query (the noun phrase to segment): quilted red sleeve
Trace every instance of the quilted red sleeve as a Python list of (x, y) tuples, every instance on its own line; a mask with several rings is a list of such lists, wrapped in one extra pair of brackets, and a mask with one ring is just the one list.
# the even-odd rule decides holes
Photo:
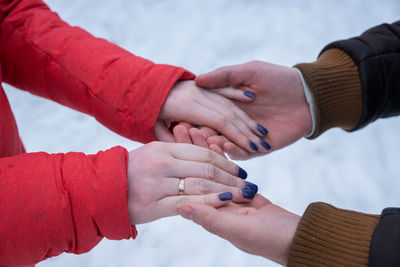
[(130, 225), (127, 206), (128, 191), (127, 184), (127, 151), (121, 147), (115, 147), (104, 152), (100, 152), (95, 155), (85, 155), (81, 153), (54, 154), (38, 153), (21, 154), (17, 156), (0, 158), (0, 266), (9, 266), (33, 264), (64, 252), (77, 253), (83, 253), (88, 251), (98, 244), (103, 237), (116, 240), (125, 239), (136, 236), (136, 228)]
[(163, 104), (172, 86), (180, 79), (190, 79), (195, 76), (181, 68), (167, 65), (157, 64), (137, 56), (103, 39), (96, 38), (80, 28), (70, 26), (64, 22), (40, 0), (0, 0), (0, 57), (4, 81), (16, 87), (53, 100), (67, 106), (93, 116), (102, 124), (121, 135), (136, 141), (147, 142), (154, 140), (154, 125)]

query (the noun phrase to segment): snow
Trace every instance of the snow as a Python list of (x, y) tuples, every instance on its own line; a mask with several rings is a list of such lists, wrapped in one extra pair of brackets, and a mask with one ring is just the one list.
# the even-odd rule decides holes
[[(200, 1), (170, 0), (106, 0), (47, 0), (48, 4), (64, 19), (73, 25), (79, 25), (95, 35), (109, 40), (141, 56), (157, 62), (182, 66), (198, 74), (225, 65), (242, 63), (256, 59), (291, 66), (298, 62), (313, 61), (324, 46), (332, 41), (358, 35), (368, 28), (381, 23), (395, 21), (400, 11), (400, 1), (336, 0), (323, 1), (259, 0), (204, 0)], [(400, 206), (398, 194), (400, 169), (399, 160), (400, 153), (399, 118), (381, 120), (360, 131), (351, 134), (337, 129), (331, 130), (315, 140), (301, 140), (292, 146), (267, 156), (238, 163), (249, 172), (249, 180), (258, 184), (262, 195), (293, 212), (301, 214), (309, 203), (316, 201), (328, 202), (339, 207), (373, 213), (380, 213), (382, 208), (389, 206)], [(103, 240), (96, 248), (83, 256), (64, 254), (41, 263), (39, 267), (56, 266), (139, 266), (143, 267), (168, 266), (274, 266), (275, 264), (263, 258), (246, 254), (225, 241), (208, 233), (200, 227), (179, 217), (164, 219), (138, 227), (139, 235), (136, 240), (122, 241)], [(133, 150), (141, 145), (118, 136), (103, 127), (92, 118), (10, 87), (5, 86), (25, 144), (29, 151), (63, 152), (74, 151), (93, 153), (119, 144)]]

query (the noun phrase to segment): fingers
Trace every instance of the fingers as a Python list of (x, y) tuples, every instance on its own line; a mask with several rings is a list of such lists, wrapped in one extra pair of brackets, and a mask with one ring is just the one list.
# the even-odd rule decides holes
[(206, 139), (202, 134), (199, 129), (195, 128), (191, 128), (189, 131), (189, 134), (193, 142), (193, 144), (206, 148), (208, 148), (208, 144)]
[[(181, 168), (174, 168), (174, 170), (181, 171), (189, 175), (175, 174), (171, 174), (175, 177), (185, 177), (189, 176), (196, 177), (205, 177), (202, 175), (214, 175), (213, 170), (213, 166), (229, 174), (234, 176), (238, 176), (240, 171), (245, 171), (240, 168), (234, 163), (221, 156), (214, 152), (208, 149), (197, 146), (182, 144), (177, 145), (170, 145), (170, 154), (177, 159), (183, 161), (179, 163)], [(202, 163), (203, 173), (190, 174), (189, 163), (196, 163), (194, 162)], [(239, 177), (245, 178), (243, 175)], [(200, 168), (198, 164), (196, 167)]]
[(223, 145), (223, 150), (228, 154), (231, 159), (236, 160), (245, 160), (250, 158), (254, 155), (255, 156), (257, 155), (249, 153), (248, 152), (242, 149), (233, 143), (231, 142), (225, 142)]
[(217, 132), (208, 127), (204, 127), (200, 129), (192, 127), (190, 124), (186, 123), (186, 125), (182, 123), (174, 127), (173, 132), (176, 143), (182, 143), (193, 144), (201, 147), (208, 148), (213, 151), (225, 158), (226, 158), (224, 152), (220, 147), (216, 146), (210, 146), (207, 142), (207, 137), (213, 134), (217, 134)]
[(226, 157), (224, 152), (219, 146), (212, 144), (211, 144), (210, 146), (209, 144), (209, 149), (224, 157), (225, 159)]
[(200, 225), (208, 231), (214, 234), (226, 239), (230, 241), (233, 239), (245, 229), (248, 227), (246, 219), (236, 214), (217, 210), (213, 207), (205, 205), (198, 204), (194, 204), (190, 203), (182, 206), (179, 210), (179, 214), (183, 217), (192, 221)]
[(213, 129), (205, 126), (203, 126), (199, 128), (200, 131), (202, 135), (206, 138), (208, 138), (210, 136), (219, 135), (219, 133)]
[(173, 134), (176, 143), (183, 143), (192, 144), (192, 141), (187, 128), (183, 125), (179, 124), (173, 128)]
[[(236, 113), (235, 109), (240, 109), (233, 104), (231, 104), (228, 106), (222, 107), (220, 103), (215, 104), (209, 103), (203, 105), (205, 106), (200, 107), (198, 111), (199, 113), (204, 114), (203, 119), (200, 123), (211, 127), (224, 134), (231, 140), (243, 148), (250, 152), (254, 152), (258, 151), (259, 147), (255, 143), (259, 139), (257, 135), (250, 130), (246, 122), (241, 119)], [(215, 106), (218, 106), (219, 111), (213, 110)], [(193, 114), (193, 116), (199, 116), (194, 114)]]
[(154, 127), (155, 135), (157, 139), (158, 140), (160, 141), (173, 143), (174, 141), (174, 136), (173, 136), (165, 125), (163, 121), (159, 120), (157, 120)]
[(207, 143), (209, 144), (209, 147), (216, 147), (220, 150), (222, 150), (229, 155), (230, 158), (234, 160), (244, 160), (250, 158), (251, 155), (254, 155), (251, 153), (249, 153), (238, 146), (234, 144), (225, 137), (223, 136), (212, 136), (207, 139)]
[(211, 181), (229, 186), (241, 188), (245, 188), (245, 181), (236, 175), (239, 175), (237, 170), (233, 175), (225, 171), (218, 166), (212, 164), (201, 162), (185, 161), (181, 160), (177, 160), (174, 164), (174, 169), (171, 173), (169, 177), (198, 177), (206, 179)]
[(236, 100), (242, 102), (249, 102), (253, 101), (255, 96), (252, 92), (240, 89), (230, 87), (226, 87), (224, 88), (214, 89), (210, 89), (209, 91), (220, 95), (232, 100)]
[[(213, 148), (212, 150), (217, 152), (218, 154), (218, 150), (222, 150), (229, 155), (229, 157), (233, 160), (244, 160), (249, 159), (253, 157), (259, 156), (261, 154), (250, 153), (233, 143), (225, 137), (223, 136), (212, 136), (208, 138), (207, 137), (207, 142), (211, 150), (211, 145)], [(269, 144), (264, 141), (265, 143), (269, 145)], [(260, 139), (260, 145), (261, 143), (261, 139)], [(271, 150), (267, 150), (265, 151), (269, 151)]]
[(173, 133), (175, 140), (176, 143), (183, 143), (192, 144), (206, 148), (208, 148), (208, 144), (206, 140), (207, 136), (217, 132), (207, 127), (202, 127), (204, 128), (203, 133), (204, 131), (204, 135), (198, 128), (196, 128), (190, 124), (185, 122), (182, 122), (173, 128)]
[[(268, 132), (265, 128), (252, 119), (242, 110), (230, 101), (216, 94), (209, 92), (203, 92), (210, 99), (215, 100), (203, 103), (204, 107), (211, 109), (216, 105), (212, 103), (216, 101), (222, 104), (223, 109), (217, 116), (217, 123), (213, 127), (224, 134), (230, 139), (247, 151), (252, 153), (259, 152), (265, 153), (266, 151), (265, 146), (260, 145), (260, 137), (264, 137)], [(239, 132), (236, 135), (232, 132)], [(265, 130), (262, 132), (259, 130), (261, 129)], [(214, 123), (211, 120), (210, 123)], [(230, 127), (230, 129), (226, 128)]]
[[(185, 121), (199, 125), (205, 125), (215, 129), (225, 135), (236, 144), (250, 152), (255, 152), (263, 148), (256, 145), (258, 141), (257, 131), (253, 128), (249, 130), (248, 121), (237, 114), (240, 114), (239, 108), (230, 101), (221, 96), (206, 91), (206, 90), (196, 87), (193, 82), (185, 81), (177, 83), (164, 104), (162, 111), (160, 113), (159, 118), (167, 120), (176, 120)], [(224, 100), (226, 102), (221, 105), (221, 102), (207, 96), (207, 94), (211, 94)], [(186, 105), (182, 105), (182, 101), (185, 101)], [(257, 124), (253, 122), (255, 126)]]
[[(233, 105), (232, 111), (234, 111), (237, 116), (241, 119), (250, 130), (258, 136), (263, 137), (267, 135), (268, 134), (268, 130), (263, 126), (259, 124), (248, 116), (243, 110), (239, 108), (235, 105), (229, 100), (222, 98), (218, 95), (214, 93), (210, 92), (206, 92), (205, 94), (209, 97), (214, 99), (224, 105), (229, 107)], [(243, 131), (243, 128), (240, 128), (241, 131)], [(234, 89), (232, 90), (236, 90), (238, 89)], [(220, 89), (215, 89), (218, 90)], [(246, 92), (249, 93), (251, 92)], [(247, 130), (246, 128), (245, 131)]]
[(161, 199), (157, 201), (155, 208), (154, 214), (157, 214), (158, 219), (159, 218), (177, 215), (180, 207), (187, 203), (194, 203), (206, 205), (213, 207), (220, 207), (230, 202), (233, 197), (230, 192), (219, 193), (215, 193), (204, 195), (191, 195), (173, 196), (169, 196)]
[[(232, 200), (235, 202), (248, 202), (254, 198), (256, 194), (255, 191), (251, 192), (249, 191), (252, 190), (248, 186), (243, 188), (234, 187), (225, 185), (200, 178), (188, 177), (183, 179), (184, 191), (184, 195), (204, 195), (212, 193), (231, 192), (232, 194)], [(179, 187), (180, 179), (174, 178), (168, 178), (162, 180), (159, 187), (161, 190), (160, 198), (163, 198), (167, 196), (176, 196), (179, 192)]]
[[(198, 129), (203, 138), (202, 137), (200, 142), (200, 140), (193, 142), (197, 145), (201, 145), (199, 146), (207, 145), (204, 147), (208, 147), (209, 149), (226, 158), (225, 154), (222, 148), (222, 146), (220, 147), (217, 145), (209, 144), (206, 139), (212, 136), (219, 136), (219, 133), (212, 129), (208, 127), (200, 127), (202, 128)], [(198, 132), (196, 131), (194, 131), (191, 135), (192, 140), (195, 139), (199, 139), (201, 138), (197, 136)]]
[(233, 86), (239, 86), (248, 84), (251, 79), (252, 75), (251, 69), (247, 68), (245, 64), (236, 65), (223, 67), (217, 69), (213, 71), (196, 77), (195, 81), (198, 86), (209, 89), (226, 87)]
[(242, 215), (248, 215), (256, 210), (260, 209), (268, 205), (272, 204), (270, 201), (259, 194), (257, 194), (253, 200), (248, 202), (238, 203), (234, 203), (232, 202), (222, 207), (218, 208), (218, 210), (226, 211), (231, 212)]

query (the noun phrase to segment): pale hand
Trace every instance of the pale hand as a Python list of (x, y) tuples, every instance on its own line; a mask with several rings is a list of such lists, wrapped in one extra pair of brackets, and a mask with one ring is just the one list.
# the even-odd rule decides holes
[[(198, 86), (215, 90), (210, 90), (231, 99), (235, 99), (234, 103), (244, 111), (247, 115), (267, 128), (269, 132), (263, 139), (272, 148), (256, 153), (249, 153), (238, 146), (236, 142), (227, 136), (216, 136), (208, 137), (207, 141), (209, 145), (213, 144), (217, 145), (230, 155), (232, 159), (247, 159), (251, 157), (258, 156), (287, 146), (310, 133), (312, 126), (311, 116), (309, 106), (306, 100), (299, 75), (295, 69), (259, 61), (254, 61), (245, 64), (225, 67), (220, 68), (209, 73), (198, 76), (195, 81)], [(248, 97), (246, 92), (250, 92), (255, 95), (253, 101)], [(213, 135), (209, 133), (208, 136)]]
[[(239, 177), (242, 173), (237, 165), (210, 150), (193, 145), (156, 142), (152, 142), (130, 152), (128, 166), (128, 207), (131, 224), (140, 224), (156, 220), (163, 217), (177, 215), (179, 206), (188, 202), (200, 203), (218, 207), (227, 203), (230, 199), (221, 200), (219, 194), (223, 192), (231, 192), (233, 202), (247, 202), (251, 200), (248, 193), (252, 193), (245, 189), (247, 183)], [(184, 178), (185, 184), (185, 195), (178, 195), (179, 178)], [(247, 192), (247, 199), (242, 195)]]
[(202, 226), (208, 231), (227, 240), (240, 249), (247, 253), (261, 256), (286, 266), (288, 253), (298, 225), (301, 217), (285, 210), (275, 205), (260, 195), (257, 195), (252, 202), (245, 204), (228, 203), (227, 205), (216, 209), (214, 207), (198, 204), (183, 204), (179, 211), (180, 215), (187, 219), (189, 219)]
[(246, 153), (253, 154), (258, 151), (265, 152), (267, 151), (257, 143), (264, 135), (258, 131), (256, 122), (229, 100), (215, 93), (197, 87), (193, 81), (179, 81), (171, 90), (162, 108), (155, 126), (155, 132), (157, 139), (161, 141), (174, 142), (174, 138), (169, 131), (168, 126), (169, 122), (178, 121), (185, 121), (197, 125), (201, 125), (210, 127), (221, 133), (234, 142)]

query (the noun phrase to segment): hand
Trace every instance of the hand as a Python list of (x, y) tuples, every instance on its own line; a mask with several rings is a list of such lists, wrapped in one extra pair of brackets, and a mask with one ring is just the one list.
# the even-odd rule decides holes
[(213, 207), (199, 204), (183, 204), (179, 210), (180, 215), (187, 219), (189, 219), (202, 226), (208, 231), (221, 237), (227, 240), (237, 247), (245, 252), (256, 255), (262, 256), (286, 266), (288, 253), (298, 225), (300, 217), (281, 208), (259, 195), (257, 195), (252, 202), (245, 204), (228, 203), (227, 205), (217, 209)]
[[(217, 136), (208, 138), (207, 143), (222, 146), (223, 150), (229, 154), (232, 159), (245, 159), (279, 149), (284, 147), (307, 135), (312, 130), (312, 121), (308, 103), (306, 101), (303, 89), (299, 75), (295, 69), (259, 61), (255, 61), (246, 64), (224, 67), (218, 69), (212, 72), (198, 76), (195, 81), (198, 86), (210, 89), (216, 89), (211, 91), (222, 95), (231, 99), (235, 99), (234, 103), (244, 111), (252, 118), (266, 127), (270, 131), (265, 137), (266, 147), (270, 146), (270, 150), (260, 151), (261, 153), (251, 154), (237, 146), (235, 141), (228, 136), (222, 137)], [(253, 101), (247, 97), (249, 94), (255, 97)]]
[[(173, 135), (176, 143), (181, 143), (192, 144), (206, 148), (207, 148), (226, 158), (224, 152), (219, 145), (213, 144), (208, 144), (207, 141), (208, 137), (214, 136), (218, 136), (218, 133), (214, 130), (208, 127), (196, 127), (186, 122), (181, 122), (173, 128)], [(224, 142), (229, 142), (229, 140), (224, 137)]]
[[(201, 203), (217, 207), (226, 204), (227, 200), (232, 200), (238, 202), (246, 202), (254, 198), (257, 187), (253, 184), (244, 181), (247, 175), (245, 171), (232, 162), (207, 149), (192, 145), (152, 142), (130, 152), (128, 166), (128, 206), (130, 219), (132, 224), (139, 224), (149, 222), (167, 216), (177, 215), (179, 206), (187, 202)], [(184, 178), (185, 195), (178, 195), (179, 178)]]
[(266, 149), (256, 144), (264, 135), (257, 130), (257, 123), (251, 119), (240, 109), (229, 100), (219, 95), (197, 87), (193, 81), (181, 81), (176, 84), (169, 94), (159, 115), (159, 119), (156, 123), (155, 128), (156, 137), (162, 141), (173, 142), (174, 138), (168, 130), (168, 122), (175, 121), (184, 121), (198, 125), (203, 125), (208, 126), (222, 133), (240, 147), (244, 151), (250, 154), (254, 153), (258, 150), (266, 153)]

